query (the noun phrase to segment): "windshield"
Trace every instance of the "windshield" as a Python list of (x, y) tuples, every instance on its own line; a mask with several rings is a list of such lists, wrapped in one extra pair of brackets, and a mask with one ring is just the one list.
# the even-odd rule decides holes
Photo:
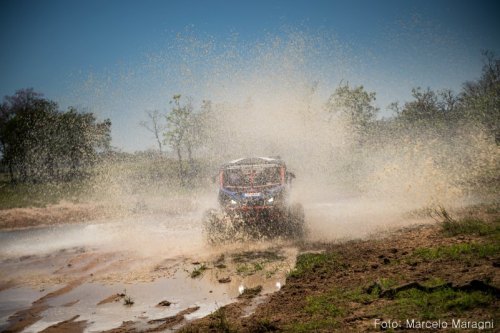
[(224, 187), (257, 187), (262, 186), (277, 185), (281, 184), (281, 176), (280, 167), (274, 166), (259, 167), (253, 166), (249, 166), (247, 167), (242, 167), (226, 169), (223, 174), (223, 179)]

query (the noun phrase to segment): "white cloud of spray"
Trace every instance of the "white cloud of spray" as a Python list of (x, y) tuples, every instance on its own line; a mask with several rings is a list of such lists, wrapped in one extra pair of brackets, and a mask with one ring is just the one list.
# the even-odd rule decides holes
[[(309, 221), (322, 237), (329, 234), (358, 235), (374, 228), (366, 228), (388, 224), (399, 219), (403, 212), (433, 205), (458, 205), (478, 199), (471, 196), (469, 185), (498, 166), (499, 148), (484, 136), (480, 128), (464, 126), (459, 132), (449, 136), (423, 132), (399, 133), (393, 137), (387, 137), (388, 132), (381, 132), (382, 137), (359, 147), (351, 126), (325, 112), (325, 102), (341, 81), (345, 83), (361, 64), (351, 56), (350, 47), (327, 35), (312, 35), (293, 31), (282, 37), (270, 35), (260, 42), (252, 43), (240, 42), (236, 35), (221, 43), (209, 37), (200, 37), (190, 32), (178, 36), (177, 42), (165, 51), (148, 55), (147, 64), (132, 72), (139, 80), (125, 79), (124, 89), (146, 89), (149, 95), (164, 89), (163, 99), (169, 92), (190, 96), (196, 108), (206, 99), (212, 102), (214, 112), (210, 130), (211, 138), (209, 145), (198, 152), (199, 156), (208, 157), (216, 164), (238, 157), (280, 155), (297, 175), (294, 196), (308, 207)], [(349, 223), (342, 233), (338, 227), (344, 223)], [(158, 99), (151, 97), (150, 103), (154, 105)]]

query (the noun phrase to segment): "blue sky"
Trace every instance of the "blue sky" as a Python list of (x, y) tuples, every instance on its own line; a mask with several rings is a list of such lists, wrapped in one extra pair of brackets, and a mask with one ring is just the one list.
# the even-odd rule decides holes
[[(260, 44), (268, 45), (275, 37), (290, 41), (290, 31), (311, 37), (309, 41), (320, 40), (306, 60), (311, 67), (311, 81), (316, 73), (323, 86), (329, 89), (341, 80), (348, 80), (354, 84), (363, 84), (368, 89), (377, 93), (377, 103), (382, 110), (392, 101), (409, 99), (411, 87), (451, 88), (457, 92), (464, 81), (480, 76), (482, 49), (489, 49), (500, 55), (500, 6), (497, 1), (275, 1), (103, 1), (4, 1), (0, 2), (0, 96), (11, 95), (18, 89), (32, 87), (49, 98), (58, 101), (63, 108), (72, 105), (95, 112), (102, 118), (109, 117), (113, 123), (113, 142), (116, 147), (131, 151), (154, 146), (154, 141), (137, 124), (143, 118), (145, 109), (166, 108), (171, 95), (178, 92), (190, 95), (197, 95), (201, 88), (178, 79), (184, 65), (192, 72), (214, 73), (204, 67), (214, 66), (221, 53), (234, 46), (242, 58), (253, 56)], [(209, 59), (203, 58), (203, 47), (192, 46), (197, 43), (209, 45)], [(179, 34), (196, 41), (179, 40)]]

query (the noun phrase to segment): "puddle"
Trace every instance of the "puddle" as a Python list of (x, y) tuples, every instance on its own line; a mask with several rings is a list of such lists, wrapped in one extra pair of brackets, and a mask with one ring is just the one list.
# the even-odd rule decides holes
[[(87, 332), (100, 331), (118, 327), (125, 321), (134, 321), (136, 325), (146, 327), (148, 321), (173, 316), (188, 308), (199, 307), (183, 317), (188, 321), (208, 315), (220, 307), (235, 301), (243, 290), (261, 285), (262, 291), (245, 311), (246, 315), (252, 313), (259, 302), (285, 284), (287, 272), (294, 266), (297, 249), (291, 244), (282, 241), (238, 243), (215, 248), (206, 246), (202, 240), (201, 229), (196, 216), (189, 215), (178, 218), (150, 217), (134, 221), (130, 220), (100, 224), (76, 224), (53, 227), (0, 232), (0, 283), (12, 283), (16, 286), (0, 291), (0, 328), (5, 329), (9, 316), (20, 310), (29, 308), (34, 301), (54, 290), (78, 279), (83, 279), (83, 283), (65, 293), (45, 300), (49, 308), (40, 313), (42, 319), (25, 328), (23, 332), (37, 332), (57, 323), (78, 316), (78, 321), (88, 321)], [(124, 293), (134, 301), (133, 306), (125, 306), (123, 298), (100, 305), (98, 303), (113, 295)], [(169, 306), (156, 306), (164, 300), (171, 302)], [(200, 270), (199, 276), (192, 276), (195, 270)]]
[(59, 286), (53, 286), (46, 289), (37, 289), (26, 287), (16, 287), (10, 288), (0, 291), (0, 331), (3, 331), (7, 326), (7, 322), (9, 317), (16, 312), (23, 309), (29, 308), (33, 302), (47, 294), (59, 288)]

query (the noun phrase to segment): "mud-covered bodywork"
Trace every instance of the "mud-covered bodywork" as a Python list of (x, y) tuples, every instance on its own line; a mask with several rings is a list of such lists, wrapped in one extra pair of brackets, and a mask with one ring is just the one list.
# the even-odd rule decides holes
[(288, 197), (289, 186), (292, 175), (286, 170), (286, 166), (284, 162), (278, 159), (268, 158), (248, 158), (236, 160), (222, 166), (219, 173), (219, 202), (221, 206), (226, 212), (232, 213), (236, 212), (257, 213), (262, 210), (270, 210), (283, 208), (286, 204)]
[(244, 158), (232, 161), (221, 166), (217, 178), (219, 189), (218, 198), (220, 209), (207, 211), (205, 218), (205, 230), (210, 242), (235, 239), (241, 236), (254, 238), (283, 236), (284, 237), (302, 237), (304, 233), (304, 214), (301, 204), (291, 204), (289, 196), (291, 181), (295, 176), (287, 170), (286, 164), (280, 159), (276, 158), (259, 157), (257, 158)]

